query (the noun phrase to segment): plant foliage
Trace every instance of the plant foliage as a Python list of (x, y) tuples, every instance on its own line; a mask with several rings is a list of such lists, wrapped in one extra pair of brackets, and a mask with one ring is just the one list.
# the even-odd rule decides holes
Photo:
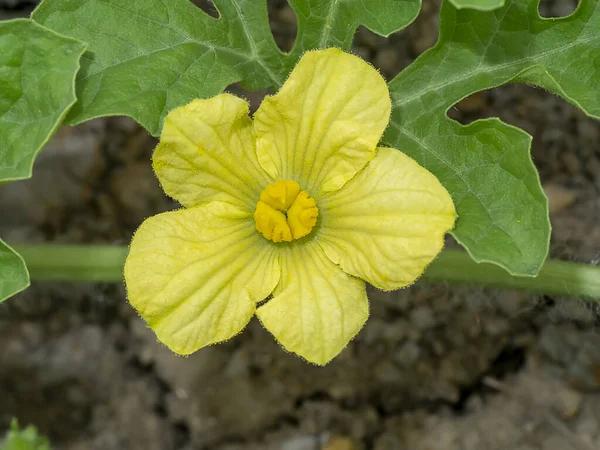
[[(76, 124), (96, 117), (114, 115), (130, 115), (154, 135), (159, 134), (167, 111), (196, 99), (214, 96), (236, 81), (251, 90), (280, 87), (299, 58), (307, 50), (334, 46), (349, 50), (356, 27), (362, 25), (384, 36), (410, 25), (420, 10), (420, 0), (288, 0), (298, 20), (298, 34), (292, 52), (284, 53), (277, 46), (270, 31), (266, 0), (214, 0), (220, 17), (214, 18), (186, 0), (44, 0), (31, 17), (34, 21), (20, 20), (0, 23), (0, 181), (27, 178), (37, 152), (60, 123)], [(389, 83), (393, 104), (392, 121), (382, 142), (403, 151), (434, 173), (453, 196), (459, 216), (453, 235), (477, 261), (493, 262), (515, 275), (536, 276), (547, 255), (550, 232), (547, 202), (530, 156), (531, 136), (497, 119), (480, 120), (465, 126), (448, 118), (447, 111), (458, 102), (476, 92), (515, 82), (538, 86), (557, 94), (592, 117), (600, 117), (600, 0), (582, 0), (573, 15), (557, 19), (542, 19), (538, 12), (539, 0), (445, 0), (440, 13), (439, 42)], [(26, 284), (22, 260), (4, 244), (0, 244), (0, 255), (5, 261), (0, 279), (0, 299)], [(4, 273), (21, 273), (10, 281)]]
[[(20, 19), (0, 22), (0, 183), (30, 177), (34, 160), (40, 150), (61, 123), (68, 110), (76, 101), (74, 82), (80, 58), (86, 47), (84, 43), (60, 35), (30, 20)], [(0, 302), (29, 286), (29, 278), (23, 259), (0, 240)]]
[(24, 261), (21, 256), (1, 240), (0, 241), (0, 303), (15, 294), (23, 290), (29, 286), (29, 275)]
[(542, 19), (538, 12), (538, 2), (534, 0), (508, 0), (506, 6), (491, 13), (472, 10), (457, 10), (448, 2), (443, 5), (440, 16), (440, 36), (437, 45), (425, 53), (390, 83), (393, 100), (393, 119), (384, 141), (406, 152), (438, 176), (453, 196), (460, 217), (453, 235), (469, 252), (476, 261), (495, 262), (515, 275), (536, 275), (547, 255), (550, 235), (547, 201), (539, 183), (539, 177), (529, 155), (531, 138), (528, 134), (497, 119), (479, 120), (465, 127), (447, 117), (446, 112), (456, 103), (473, 93), (512, 82), (522, 82), (541, 87), (555, 93), (593, 117), (600, 116), (600, 3), (595, 0), (583, 0), (574, 14), (562, 19)]
[(20, 429), (17, 420), (13, 419), (11, 423), (11, 427), (3, 440), (0, 440), (0, 450), (50, 450), (50, 446), (47, 439), (38, 435), (36, 428), (30, 424), (25, 429)]
[(85, 49), (84, 43), (62, 36), (37, 24), (33, 20), (18, 19), (0, 22), (0, 182), (29, 178), (34, 160), (40, 150), (62, 121), (67, 111), (75, 102), (74, 78), (79, 66), (79, 60)]
[(222, 92), (228, 85), (239, 81), (250, 90), (281, 86), (300, 55), (308, 49), (336, 46), (348, 49), (357, 26), (364, 24), (375, 32), (387, 35), (404, 27), (414, 20), (420, 8), (420, 0), (351, 0), (292, 0), (291, 4), (298, 17), (299, 33), (296, 46), (290, 54), (286, 54), (277, 47), (269, 27), (266, 1), (214, 0), (220, 16), (217, 20), (186, 0), (45, 0), (31, 17), (45, 26), (88, 43), (89, 48), (82, 61), (82, 69), (77, 81), (78, 102), (69, 114), (68, 123), (75, 124), (98, 116), (117, 115), (131, 116), (154, 135), (158, 135), (167, 112), (196, 98), (207, 98)]

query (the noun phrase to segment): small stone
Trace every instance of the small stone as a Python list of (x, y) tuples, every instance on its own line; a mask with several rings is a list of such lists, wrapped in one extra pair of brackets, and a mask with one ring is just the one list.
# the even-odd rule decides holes
[(393, 360), (400, 365), (404, 367), (408, 367), (413, 366), (417, 362), (421, 355), (421, 350), (417, 344), (413, 341), (409, 341), (404, 344), (394, 353)]
[(349, 424), (349, 435), (345, 438), (352, 438), (355, 444), (364, 440), (366, 436), (371, 436), (377, 432), (380, 428), (380, 418), (378, 412), (373, 407), (364, 408), (359, 414), (353, 416)]
[(587, 140), (594, 141), (598, 138), (599, 129), (597, 123), (591, 121), (586, 118), (581, 118), (577, 123), (577, 130), (580, 136)]
[(495, 302), (494, 306), (498, 308), (503, 313), (510, 318), (517, 317), (530, 307), (531, 301), (528, 295), (520, 292), (512, 291), (507, 291), (501, 293)]
[(483, 323), (483, 328), (486, 333), (491, 336), (502, 335), (510, 329), (510, 325), (505, 319), (501, 318), (492, 318), (492, 317)]
[(377, 365), (374, 370), (375, 376), (380, 382), (385, 383), (392, 383), (397, 382), (402, 379), (402, 373), (391, 361), (384, 360)]
[(358, 450), (358, 447), (355, 442), (351, 439), (347, 437), (337, 436), (332, 436), (322, 448), (322, 450)]
[(413, 325), (422, 330), (431, 328), (436, 325), (436, 321), (434, 315), (431, 309), (426, 307), (419, 307), (411, 312), (410, 316), (410, 320)]
[(566, 338), (566, 334), (557, 326), (550, 325), (543, 328), (538, 341), (539, 349), (544, 355), (552, 360), (552, 361), (561, 365), (567, 365), (571, 364), (574, 357), (574, 348)]
[(572, 418), (576, 416), (580, 410), (583, 398), (581, 394), (572, 389), (568, 388), (565, 388), (555, 391), (556, 395), (555, 400), (556, 405), (560, 413), (566, 418)]
[(577, 448), (572, 445), (572, 443), (570, 440), (562, 436), (558, 435), (552, 435), (542, 439), (541, 446), (542, 450), (574, 450)]
[(338, 401), (352, 397), (354, 393), (354, 389), (352, 385), (344, 382), (342, 382), (331, 385), (327, 392), (333, 399)]
[(401, 439), (392, 432), (388, 431), (377, 438), (374, 445), (374, 450), (381, 450), (398, 449), (405, 448)]
[(592, 178), (600, 180), (600, 159), (597, 155), (592, 155), (587, 161), (585, 167), (587, 174)]
[(249, 369), (250, 361), (248, 352), (244, 348), (240, 348), (232, 355), (228, 361), (227, 365), (225, 369), (224, 374), (229, 377), (243, 376), (249, 374)]
[(431, 348), (433, 352), (436, 356), (441, 356), (447, 353), (448, 349), (447, 345), (439, 339), (435, 339), (429, 344), (431, 344)]
[(549, 201), (549, 209), (550, 213), (556, 213), (561, 211), (567, 208), (573, 204), (576, 200), (576, 196), (574, 192), (564, 187), (557, 184), (552, 183), (548, 183), (543, 186), (544, 190)]
[(303, 436), (296, 436), (286, 440), (281, 443), (280, 450), (314, 450), (318, 445), (318, 440), (315, 436), (309, 435), (305, 435)]
[(397, 343), (403, 341), (409, 334), (409, 330), (410, 326), (407, 321), (401, 319), (389, 324), (385, 328), (383, 336), (385, 340), (393, 343)]
[(580, 161), (575, 153), (571, 152), (566, 152), (562, 154), (561, 159), (568, 173), (572, 175), (576, 175), (580, 174), (582, 169)]
[(483, 439), (479, 430), (475, 429), (471, 429), (466, 431), (464, 436), (462, 437), (463, 445), (464, 450), (479, 450), (485, 447), (485, 443)]

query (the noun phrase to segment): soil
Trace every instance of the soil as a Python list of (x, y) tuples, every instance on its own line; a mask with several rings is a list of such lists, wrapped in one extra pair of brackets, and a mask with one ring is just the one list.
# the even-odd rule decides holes
[[(0, 430), (5, 429), (14, 415), (24, 424), (32, 423), (49, 436), (57, 450), (189, 450), (196, 449), (367, 450), (561, 450), (600, 449), (600, 336), (597, 331), (600, 308), (579, 301), (480, 288), (424, 284), (390, 293), (369, 289), (372, 313), (367, 325), (340, 356), (321, 369), (284, 352), (255, 320), (240, 336), (182, 359), (162, 346), (126, 301), (122, 284), (78, 284), (35, 282), (29, 290), (0, 305)], [(128, 118), (98, 119), (74, 128), (62, 127), (35, 163), (33, 179), (0, 186), (0, 235), (9, 242), (103, 243), (127, 245), (135, 228), (147, 217), (178, 206), (163, 194), (149, 164), (155, 141)], [(528, 86), (512, 85), (473, 95), (453, 108), (451, 116), (464, 123), (494, 115), (534, 135), (532, 154), (552, 204), (552, 257), (596, 263), (600, 260), (600, 124), (551, 94)], [(438, 2), (425, 0), (421, 17), (406, 30), (386, 39), (361, 29), (356, 37), (354, 51), (371, 62), (390, 78), (436, 41)], [(282, 48), (290, 48), (295, 35), (294, 16), (283, 1), (270, 1), (271, 26)], [(28, 15), (36, 1), (0, 0), (0, 19)], [(571, 1), (542, 2), (546, 16), (567, 15), (574, 7)], [(257, 106), (262, 93), (245, 94)]]

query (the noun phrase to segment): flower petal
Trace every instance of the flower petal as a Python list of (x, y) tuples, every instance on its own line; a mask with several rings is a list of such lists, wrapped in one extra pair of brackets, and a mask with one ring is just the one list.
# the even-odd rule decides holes
[(274, 298), (258, 308), (256, 313), (263, 324), (287, 350), (295, 353), (316, 364), (324, 365), (341, 352), (348, 343), (358, 332), (368, 318), (368, 304), (364, 282), (348, 275), (331, 263), (318, 246), (307, 243), (283, 248), (281, 258), (282, 271), (281, 282), (274, 292)]
[(348, 273), (364, 279), (380, 289), (391, 290), (411, 284), (443, 248), (444, 234), (452, 228), (456, 217), (454, 205), (450, 196), (434, 175), (397, 150), (388, 148), (379, 148), (377, 156), (342, 189), (321, 199), (319, 205), (322, 217), (319, 241), (328, 257)]
[(129, 300), (164, 344), (176, 353), (189, 354), (207, 345), (228, 339), (240, 332), (254, 314), (256, 302), (264, 300), (273, 290), (279, 279), (280, 269), (276, 249), (256, 232), (251, 215), (228, 203), (212, 202), (202, 206), (161, 214), (147, 219), (135, 233), (125, 265), (125, 276)]
[(172, 110), (166, 118), (159, 144), (153, 155), (153, 167), (166, 193), (188, 207), (217, 200), (243, 205), (253, 210), (262, 189), (271, 181), (258, 163), (255, 148), (255, 140), (252, 121), (248, 114), (248, 102), (229, 94), (222, 94), (210, 99), (193, 100), (190, 104)]
[(374, 156), (377, 144), (389, 120), (391, 104), (388, 88), (383, 78), (373, 67), (356, 56), (332, 48), (325, 50), (308, 52), (302, 58), (278, 93), (265, 99), (254, 116), (257, 141), (257, 151), (260, 164), (273, 179), (291, 179), (296, 181), (313, 196), (320, 192), (337, 190), (343, 185)]

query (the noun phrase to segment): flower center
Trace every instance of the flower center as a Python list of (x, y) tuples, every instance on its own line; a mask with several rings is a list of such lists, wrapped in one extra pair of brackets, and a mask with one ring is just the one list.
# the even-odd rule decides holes
[(318, 215), (318, 210), (315, 199), (311, 198), (307, 192), (302, 190), (296, 181), (289, 180), (280, 180), (267, 186), (261, 193), (254, 215), (257, 230), (266, 238), (274, 242), (290, 242), (295, 239), (301, 238), (309, 234), (315, 226)]

